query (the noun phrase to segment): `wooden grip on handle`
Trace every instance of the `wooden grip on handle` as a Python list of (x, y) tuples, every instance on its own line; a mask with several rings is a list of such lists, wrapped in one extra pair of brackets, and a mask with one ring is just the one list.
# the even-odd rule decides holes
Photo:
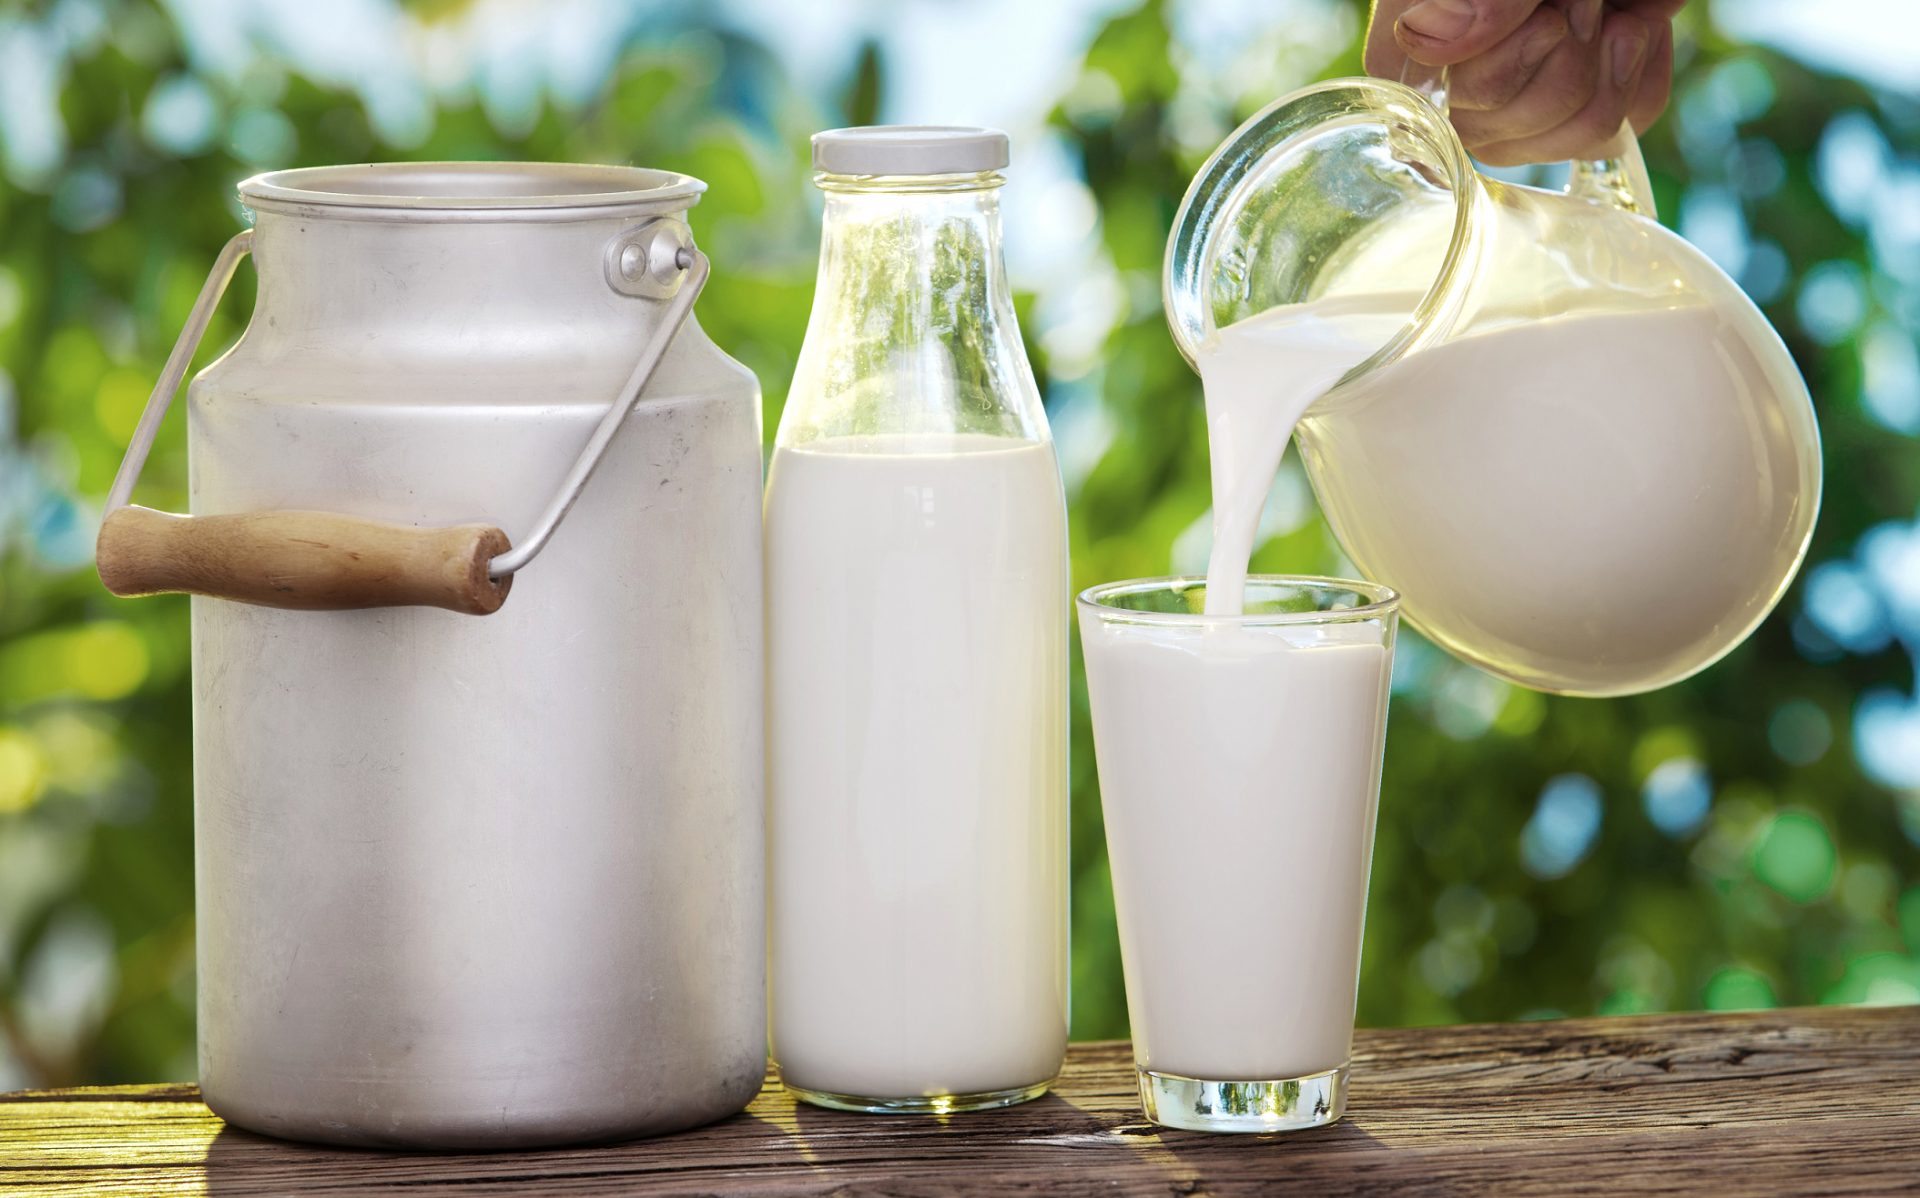
[(278, 608), (301, 610), (342, 610), (397, 606), (429, 606), (481, 616), (498, 610), (510, 589), (512, 577), (489, 578), (488, 563), (511, 546), (501, 529), (482, 524), (421, 528), (321, 512), (279, 511), (210, 516), (183, 516), (128, 505), (107, 514), (97, 541), (98, 572), (107, 589), (120, 597), (183, 592)]

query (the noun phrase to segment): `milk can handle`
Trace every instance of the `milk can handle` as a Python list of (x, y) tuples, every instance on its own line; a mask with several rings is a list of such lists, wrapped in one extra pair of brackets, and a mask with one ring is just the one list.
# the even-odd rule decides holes
[[(1566, 194), (1599, 202), (1653, 219), (1657, 216), (1650, 180), (1639, 145), (1630, 122), (1624, 121), (1607, 144), (1602, 158), (1572, 160)], [(1434, 68), (1407, 58), (1399, 81), (1425, 96), (1445, 119), (1449, 111), (1449, 69), (1445, 66)]]
[(623, 235), (610, 246), (606, 274), (613, 289), (632, 296), (673, 297), (664, 319), (525, 542), (515, 550), (503, 530), (484, 523), (422, 528), (321, 511), (274, 511), (208, 516), (171, 515), (129, 503), (162, 421), (239, 262), (252, 248), (253, 231), (240, 232), (222, 248), (151, 394), (108, 496), (95, 556), (106, 588), (122, 597), (182, 592), (294, 610), (341, 610), (396, 606), (432, 606), (470, 614), (490, 614), (503, 604), (514, 574), (539, 553), (570, 509), (694, 305), (710, 274), (710, 265), (679, 221), (661, 217)]

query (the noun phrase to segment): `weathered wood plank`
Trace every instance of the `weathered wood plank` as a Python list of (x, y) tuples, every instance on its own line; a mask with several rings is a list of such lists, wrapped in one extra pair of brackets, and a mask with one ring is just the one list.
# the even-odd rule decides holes
[(1076, 1044), (1056, 1094), (1019, 1108), (947, 1119), (861, 1117), (801, 1107), (770, 1085), (743, 1116), (683, 1135), (608, 1147), (511, 1154), (407, 1155), (286, 1145), (222, 1127), (188, 1087), (128, 1087), (0, 1095), (0, 1192), (37, 1195), (492, 1194), (864, 1194), (909, 1197), (966, 1193), (1251, 1194), (1298, 1188), (1321, 1194), (1399, 1193), (1880, 1194), (1920, 1191), (1920, 1008), (1827, 1008), (1738, 1015), (1684, 1015), (1360, 1033), (1350, 1117), (1325, 1131), (1256, 1138), (1159, 1131), (1141, 1120), (1125, 1044)]

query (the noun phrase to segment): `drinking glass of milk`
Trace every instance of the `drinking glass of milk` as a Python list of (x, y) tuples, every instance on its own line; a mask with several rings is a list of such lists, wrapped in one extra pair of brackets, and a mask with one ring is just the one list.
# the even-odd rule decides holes
[(1042, 405), (1021, 342), (1002, 258), (998, 194), (1009, 152), (1004, 133), (974, 128), (870, 127), (817, 134), (812, 153), (826, 201), (820, 267), (811, 320), (778, 432), (766, 498), (770, 995), (772, 1050), (787, 1089), (816, 1105), (870, 1112), (946, 1112), (1002, 1106), (1041, 1095), (1061, 1067), (1067, 1036), (1067, 549), (1063, 489)]
[(1382, 763), (1398, 595), (1372, 583), (1305, 577), (1253, 576), (1244, 582), (1182, 578), (1135, 580), (1091, 588), (1077, 600), (1141, 1102), (1148, 1118), (1162, 1125), (1201, 1131), (1272, 1132), (1330, 1124), (1344, 1111), (1366, 894)]

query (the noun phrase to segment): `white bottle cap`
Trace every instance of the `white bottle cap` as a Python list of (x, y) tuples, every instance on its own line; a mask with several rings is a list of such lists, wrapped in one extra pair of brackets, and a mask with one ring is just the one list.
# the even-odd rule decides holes
[(816, 171), (855, 176), (902, 176), (979, 173), (1004, 169), (1009, 163), (1009, 139), (1004, 132), (984, 127), (891, 125), (844, 128), (816, 133), (812, 139), (812, 160)]

